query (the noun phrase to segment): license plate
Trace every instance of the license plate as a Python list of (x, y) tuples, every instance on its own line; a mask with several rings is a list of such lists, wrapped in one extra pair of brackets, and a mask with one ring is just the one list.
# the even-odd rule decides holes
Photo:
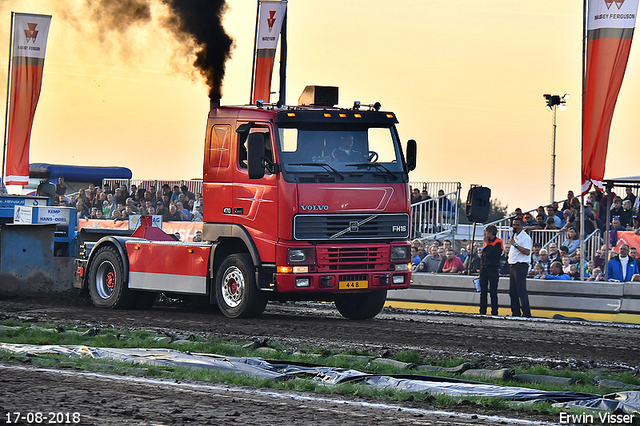
[(364, 289), (368, 288), (368, 281), (364, 280), (365, 281), (340, 281), (339, 284), (339, 289)]

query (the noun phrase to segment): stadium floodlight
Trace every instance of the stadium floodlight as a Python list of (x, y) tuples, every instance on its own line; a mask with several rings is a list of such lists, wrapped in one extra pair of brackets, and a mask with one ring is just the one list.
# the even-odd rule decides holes
[(547, 110), (552, 111), (552, 154), (551, 177), (550, 202), (553, 202), (555, 197), (555, 174), (556, 152), (556, 115), (557, 109), (566, 110), (566, 100), (571, 96), (567, 93), (562, 96), (558, 95), (544, 94), (543, 96), (546, 101), (546, 106)]

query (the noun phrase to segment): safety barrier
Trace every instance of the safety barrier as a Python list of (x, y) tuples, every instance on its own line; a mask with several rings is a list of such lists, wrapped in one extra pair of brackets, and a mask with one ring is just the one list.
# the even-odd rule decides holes
[[(581, 319), (640, 324), (640, 283), (589, 282), (527, 279), (527, 287), (533, 317), (551, 318), (557, 315)], [(402, 308), (424, 309), (442, 311), (472, 313), (479, 313), (480, 293), (476, 291), (473, 281), (474, 276), (416, 273), (412, 275), (413, 282), (410, 288), (405, 290), (393, 290), (388, 292), (387, 306)], [(501, 276), (498, 287), (499, 315), (510, 315), (509, 278)]]

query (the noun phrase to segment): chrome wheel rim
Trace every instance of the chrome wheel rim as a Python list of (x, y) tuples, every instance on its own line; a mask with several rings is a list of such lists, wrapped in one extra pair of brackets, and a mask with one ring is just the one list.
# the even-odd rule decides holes
[(232, 308), (239, 306), (242, 301), (245, 290), (245, 281), (244, 276), (239, 268), (232, 266), (226, 270), (222, 284), (222, 297), (226, 305)]
[(96, 275), (96, 289), (99, 296), (103, 299), (108, 299), (112, 294), (115, 286), (116, 278), (116, 271), (114, 265), (108, 261), (104, 261), (98, 268)]

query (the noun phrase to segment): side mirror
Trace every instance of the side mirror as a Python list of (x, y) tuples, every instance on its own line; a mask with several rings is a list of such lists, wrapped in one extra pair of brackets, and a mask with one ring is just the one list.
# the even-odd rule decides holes
[(252, 133), (248, 135), (247, 146), (247, 152), (248, 156), (247, 161), (247, 166), (249, 179), (259, 179), (264, 176), (265, 172), (262, 162), (262, 158), (265, 154), (264, 143), (264, 135), (261, 133)]
[(407, 160), (406, 158), (407, 166), (407, 170), (412, 171), (416, 168), (417, 160), (417, 144), (415, 140), (412, 139), (407, 141)]

